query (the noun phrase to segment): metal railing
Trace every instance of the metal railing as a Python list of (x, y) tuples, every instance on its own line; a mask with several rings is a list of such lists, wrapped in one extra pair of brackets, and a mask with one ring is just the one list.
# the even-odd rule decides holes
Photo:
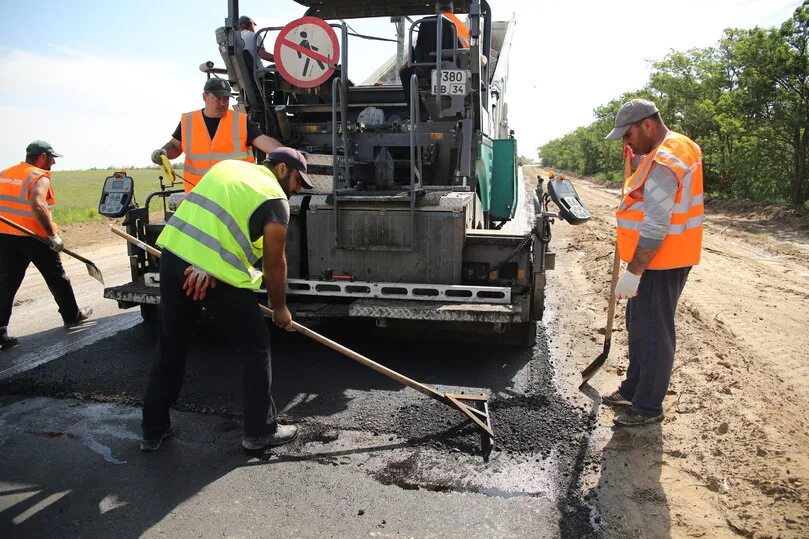
[[(408, 37), (408, 41), (411, 45), (408, 52), (408, 67), (435, 67), (435, 72), (436, 82), (435, 95), (436, 105), (439, 111), (439, 116), (443, 111), (441, 100), (442, 95), (441, 89), (443, 50), (442, 44), (443, 42), (443, 20), (440, 16), (421, 19), (413, 23), (410, 28)], [(413, 61), (413, 33), (416, 27), (426, 22), (431, 22), (435, 20), (437, 25), (436, 40), (436, 56), (435, 63)], [(453, 24), (451, 28), (453, 38), (452, 61), (457, 67), (458, 61), (458, 45), (457, 30)]]

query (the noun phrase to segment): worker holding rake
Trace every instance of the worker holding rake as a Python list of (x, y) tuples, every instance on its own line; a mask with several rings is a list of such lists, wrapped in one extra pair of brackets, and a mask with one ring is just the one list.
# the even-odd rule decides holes
[(614, 128), (607, 136), (608, 140), (621, 139), (640, 160), (633, 174), (626, 179), (623, 197), (617, 213), (617, 249), (621, 259), (629, 265), (615, 285), (615, 297), (627, 300), (626, 321), (629, 337), (629, 364), (625, 379), (618, 390), (602, 399), (604, 403), (611, 405), (630, 405), (629, 411), (615, 418), (615, 423), (622, 426), (637, 426), (661, 421), (664, 415), (662, 404), (668, 388), (674, 360), (676, 338), (674, 320), (677, 303), (692, 266), (700, 262), (703, 226), (703, 183), (701, 151), (698, 145), (684, 135), (668, 130), (655, 104), (645, 99), (633, 99), (622, 106), (615, 119)]
[[(206, 173), (167, 223), (156, 242), (163, 248), (160, 263), (160, 310), (159, 351), (152, 365), (144, 398), (141, 449), (147, 451), (159, 449), (163, 440), (174, 433), (168, 409), (177, 399), (182, 383), (194, 321), (204, 307), (215, 323), (232, 342), (243, 376), (244, 449), (255, 450), (287, 443), (296, 436), (297, 427), (277, 424), (275, 407), (271, 395), (271, 367), (269, 334), (255, 294), (261, 286), (263, 277), (273, 311), (273, 323), (284, 329), (292, 329), (292, 317), (286, 306), (286, 268), (285, 249), (289, 212), (288, 195), (313, 187), (306, 174), (307, 164), (303, 155), (294, 149), (282, 147), (270, 153), (264, 166), (236, 160), (226, 160), (216, 164)], [(254, 267), (258, 260), (262, 261), (263, 273)]]

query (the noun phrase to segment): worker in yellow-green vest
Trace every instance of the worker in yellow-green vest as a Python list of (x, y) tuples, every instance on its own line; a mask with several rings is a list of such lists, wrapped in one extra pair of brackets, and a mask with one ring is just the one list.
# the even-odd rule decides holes
[[(263, 166), (237, 160), (225, 160), (216, 164), (205, 174), (168, 221), (156, 243), (164, 249), (160, 262), (160, 308), (159, 351), (152, 365), (144, 398), (141, 449), (148, 452), (159, 449), (164, 439), (174, 433), (168, 409), (176, 402), (182, 384), (193, 324), (203, 306), (232, 344), (243, 376), (244, 449), (253, 450), (286, 443), (295, 438), (297, 427), (277, 424), (275, 407), (271, 395), (271, 361), (269, 335), (256, 298), (263, 277), (273, 311), (273, 323), (284, 329), (291, 329), (292, 317), (286, 306), (286, 270), (285, 247), (290, 212), (287, 196), (312, 187), (308, 177), (306, 158), (293, 148), (280, 147), (270, 153)], [(254, 267), (261, 259), (263, 272)]]

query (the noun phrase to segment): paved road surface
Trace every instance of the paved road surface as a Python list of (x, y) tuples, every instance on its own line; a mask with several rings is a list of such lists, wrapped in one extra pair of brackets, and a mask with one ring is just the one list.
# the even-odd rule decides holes
[[(499, 447), (485, 464), (479, 453), (480, 437), (459, 414), (295, 334), (273, 333), (274, 394), (284, 420), (300, 425), (301, 435), (291, 446), (256, 455), (240, 449), (240, 387), (238, 370), (229, 362), (229, 344), (204, 324), (199, 327), (174, 421), (181, 431), (158, 452), (145, 455), (138, 450), (140, 401), (149, 362), (154, 353), (154, 336), (142, 324), (137, 310), (120, 311), (114, 302), (101, 298), (102, 286), (87, 276), (82, 264), (65, 260), (81, 305), (95, 308), (91, 323), (66, 332), (42, 280), (33, 267), (25, 279), (10, 330), (22, 340), (17, 348), (0, 355), (0, 537), (214, 536), (349, 537), (363, 536), (532, 537), (580, 536), (592, 531), (589, 508), (578, 499), (577, 483), (593, 417), (589, 404), (558, 394), (543, 326), (535, 350), (471, 344), (416, 343), (371, 334), (373, 328), (361, 324), (325, 327), (324, 331), (370, 357), (425, 383), (492, 390), (491, 406)], [(108, 286), (128, 281), (128, 267), (122, 244), (114, 240), (100, 245), (90, 256), (104, 272)]]

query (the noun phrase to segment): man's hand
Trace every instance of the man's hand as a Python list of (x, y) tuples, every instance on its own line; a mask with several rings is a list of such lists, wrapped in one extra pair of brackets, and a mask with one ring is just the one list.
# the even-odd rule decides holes
[(194, 301), (204, 300), (206, 296), (208, 288), (215, 288), (216, 282), (215, 278), (207, 273), (202, 269), (192, 265), (187, 268), (184, 272), (186, 279), (183, 285), (183, 290), (186, 290), (186, 296), (193, 296)]
[(273, 308), (273, 321), (278, 327), (287, 331), (293, 331), (292, 317), (290, 312), (286, 306), (281, 308)]
[(623, 150), (623, 160), (630, 159), (630, 161), (634, 159), (635, 156), (631, 148), (628, 144), (625, 144)]
[(638, 288), (641, 276), (633, 273), (629, 271), (625, 271), (618, 280), (615, 289), (615, 294), (618, 299), (626, 299), (637, 296), (638, 292)]
[(59, 235), (47, 236), (50, 243), (50, 248), (57, 253), (62, 251), (64, 249), (64, 245), (63, 241)]
[(162, 164), (160, 157), (164, 156), (168, 157), (167, 151), (163, 148), (159, 148), (161, 149), (154, 150), (151, 155), (151, 161), (155, 164), (159, 166)]

